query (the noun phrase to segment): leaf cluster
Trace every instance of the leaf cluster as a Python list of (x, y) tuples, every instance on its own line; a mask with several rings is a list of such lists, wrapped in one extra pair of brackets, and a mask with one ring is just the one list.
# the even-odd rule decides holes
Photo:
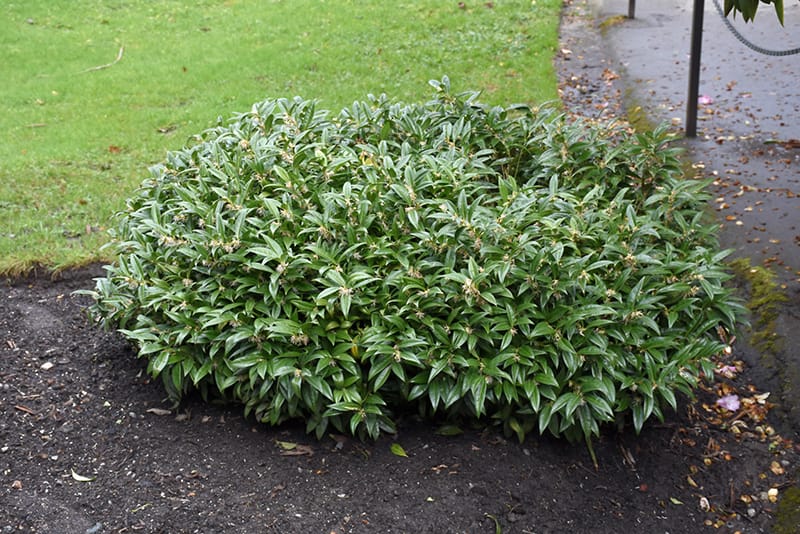
[(754, 20), (760, 3), (772, 4), (775, 10), (776, 16), (782, 26), (784, 23), (784, 9), (783, 0), (724, 0), (724, 12), (727, 17), (732, 11), (735, 17), (737, 12), (742, 14), (745, 22), (750, 22)]
[(472, 93), (452, 94), (447, 78), (433, 84), (437, 96), (428, 103), (407, 105), (372, 95), (332, 116), (307, 99), (270, 99), (202, 134), (194, 144), (171, 154), (129, 202), (115, 232), (116, 261), (97, 282), (91, 312), (106, 325), (118, 327), (176, 399), (190, 390), (241, 402), (247, 412), (272, 425), (297, 417), (320, 437), (331, 428), (372, 437), (394, 430), (395, 411), (410, 404), (424, 414), (494, 418), (521, 438), (534, 428), (572, 439), (597, 435), (601, 424), (630, 416), (637, 432), (650, 416), (662, 417), (665, 406), (676, 407), (676, 392), (690, 394), (702, 375), (712, 376), (710, 357), (722, 349), (715, 329), (732, 327), (742, 311), (723, 284), (729, 278), (703, 210), (707, 198), (702, 182), (682, 178), (676, 153), (664, 131), (633, 135), (614, 127), (571, 123), (551, 108), (483, 107)]

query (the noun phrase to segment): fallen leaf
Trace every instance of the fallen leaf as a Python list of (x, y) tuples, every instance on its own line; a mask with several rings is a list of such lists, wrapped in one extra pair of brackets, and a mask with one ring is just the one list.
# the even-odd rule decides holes
[(438, 428), (435, 433), (439, 435), (448, 436), (452, 436), (459, 435), (463, 433), (462, 429), (455, 425), (443, 425)]
[(296, 443), (277, 440), (276, 439), (276, 444), (281, 448), (284, 450), (292, 450), (298, 447)]
[(675, 505), (683, 505), (683, 503), (679, 500), (677, 498), (671, 497), (669, 498), (670, 502)]
[(800, 140), (796, 139), (789, 139), (789, 140), (783, 143), (784, 148), (789, 149), (795, 148), (800, 148)]
[(442, 471), (448, 469), (449, 466), (445, 464), (440, 464), (436, 466), (431, 468), (431, 470), (438, 474)]
[(703, 496), (704, 497), (700, 497), (699, 504), (700, 509), (704, 512), (708, 512), (710, 509), (710, 504), (707, 498)]
[(275, 497), (276, 494), (285, 489), (285, 485), (281, 483), (279, 483), (272, 488), (269, 493), (269, 497), (271, 498)]
[(314, 454), (313, 448), (307, 445), (298, 444), (295, 449), (280, 452), (280, 456), (313, 456)]
[(191, 415), (188, 411), (177, 415), (176, 414), (175, 421), (180, 422), (189, 420), (191, 417)]
[(90, 482), (94, 481), (97, 477), (89, 477), (81, 475), (75, 472), (74, 469), (71, 469), (71, 475), (74, 480), (80, 482)]
[(770, 466), (770, 470), (776, 475), (780, 475), (784, 474), (784, 470), (782, 466), (776, 461), (773, 461)]
[(406, 452), (402, 446), (400, 444), (396, 443), (392, 443), (390, 449), (393, 454), (397, 456), (404, 457), (408, 457)]
[(738, 371), (736, 367), (731, 365), (725, 365), (715, 370), (717, 373), (727, 378), (731, 378), (731, 379), (735, 377)]
[(163, 416), (171, 414), (171, 410), (164, 409), (160, 408), (151, 408), (146, 410), (147, 413), (151, 413), (155, 415)]
[(758, 394), (754, 395), (754, 397), (759, 404), (764, 404), (766, 403), (766, 399), (770, 396), (770, 392), (765, 392), (767, 393)]
[(608, 82), (612, 81), (619, 78), (619, 75), (616, 73), (607, 68), (605, 68), (602, 74), (603, 79)]
[(776, 488), (770, 488), (767, 493), (769, 501), (773, 503), (777, 502), (779, 490)]
[(166, 134), (170, 133), (174, 131), (178, 128), (178, 126), (173, 124), (170, 124), (170, 125), (157, 128), (157, 132), (162, 134)]

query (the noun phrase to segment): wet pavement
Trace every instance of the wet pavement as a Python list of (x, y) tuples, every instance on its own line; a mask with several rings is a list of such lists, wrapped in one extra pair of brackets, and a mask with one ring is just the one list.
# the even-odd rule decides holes
[[(721, 225), (720, 240), (722, 247), (734, 250), (733, 258), (749, 258), (751, 265), (765, 266), (775, 273), (779, 291), (786, 299), (768, 333), (774, 341), (767, 350), (753, 348), (747, 339), (734, 348), (751, 367), (755, 381), (772, 393), (770, 400), (778, 404), (776, 411), (782, 418), (783, 435), (800, 437), (800, 55), (770, 56), (753, 51), (738, 40), (725, 25), (712, 0), (705, 0), (697, 137), (683, 141), (698, 173), (714, 179), (712, 207)], [(609, 60), (602, 66), (607, 78), (618, 75), (624, 104), (628, 111), (642, 108), (642, 115), (650, 125), (668, 121), (678, 131), (685, 129), (693, 0), (638, 1), (634, 19), (627, 19), (628, 0), (589, 0), (588, 6), (600, 29), (599, 43)], [(778, 51), (800, 47), (800, 2), (785, 2), (785, 28), (778, 24), (772, 6), (761, 4), (755, 22), (746, 24), (740, 16), (731, 21), (744, 37), (760, 47)]]

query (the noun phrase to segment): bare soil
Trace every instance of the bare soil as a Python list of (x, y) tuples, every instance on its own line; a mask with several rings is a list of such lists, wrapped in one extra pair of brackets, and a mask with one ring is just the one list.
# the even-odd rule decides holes
[[(167, 402), (159, 380), (152, 381), (122, 336), (96, 328), (85, 316), (86, 297), (73, 295), (74, 290), (91, 288), (103, 269), (93, 266), (55, 276), (42, 274), (0, 282), (0, 534), (21, 532), (90, 534), (134, 532), (199, 533), (492, 532), (637, 532), (677, 534), (703, 532), (776, 532), (794, 511), (772, 498), (771, 489), (780, 496), (797, 483), (799, 451), (794, 443), (773, 431), (769, 405), (733, 353), (722, 363), (742, 368), (699, 391), (697, 401), (684, 400), (664, 423), (652, 422), (638, 437), (629, 429), (608, 429), (594, 445), (599, 463), (595, 469), (585, 446), (532, 435), (522, 444), (500, 434), (494, 427), (477, 425), (457, 436), (439, 436), (437, 423), (404, 417), (396, 435), (366, 443), (334, 434), (318, 442), (298, 424), (271, 428), (243, 418), (241, 408), (206, 404), (191, 398), (176, 411)], [(590, 18), (568, 5), (562, 30), (563, 53), (558, 58), (564, 101), (575, 114), (614, 113), (620, 102), (613, 72), (608, 70)], [(732, 413), (715, 405), (722, 394), (737, 394), (743, 405)], [(395, 455), (391, 445), (399, 444), (407, 456)]]

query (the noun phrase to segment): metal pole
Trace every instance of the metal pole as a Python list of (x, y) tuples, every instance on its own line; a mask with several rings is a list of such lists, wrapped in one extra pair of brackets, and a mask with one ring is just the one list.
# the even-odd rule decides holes
[(697, 123), (700, 69), (703, 25), (704, 5), (704, 0), (694, 0), (693, 17), (691, 41), (690, 66), (688, 96), (685, 133), (687, 137), (696, 138), (697, 128)]
[(630, 19), (634, 19), (635, 17), (635, 8), (636, 0), (629, 0), (628, 7), (628, 18)]

